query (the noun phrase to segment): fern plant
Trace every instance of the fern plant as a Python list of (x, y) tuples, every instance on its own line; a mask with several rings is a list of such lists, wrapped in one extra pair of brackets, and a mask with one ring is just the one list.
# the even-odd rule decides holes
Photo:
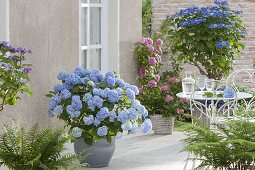
[(200, 126), (200, 127), (193, 125), (187, 132), (188, 137), (182, 141), (185, 143), (185, 151), (198, 155), (191, 159), (199, 160), (200, 164), (197, 168), (207, 167), (211, 167), (215, 169), (228, 170), (254, 170), (255, 168), (255, 123), (242, 120), (232, 120), (228, 121), (225, 128), (218, 126), (219, 131), (214, 131), (210, 130), (207, 126)]
[(0, 137), (0, 166), (4, 165), (13, 170), (52, 170), (72, 168), (76, 164), (73, 164), (76, 159), (76, 155), (72, 155), (68, 154), (62, 157), (62, 152), (66, 150), (64, 144), (68, 142), (69, 138), (70, 137), (66, 136), (63, 130), (55, 130), (50, 127), (40, 130), (38, 125), (36, 123), (30, 130), (26, 131), (22, 128), (17, 125), (12, 127), (5, 125), (5, 132)]

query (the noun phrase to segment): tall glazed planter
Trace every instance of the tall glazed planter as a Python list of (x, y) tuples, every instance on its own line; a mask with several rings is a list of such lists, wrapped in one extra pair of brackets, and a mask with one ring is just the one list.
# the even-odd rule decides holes
[(155, 133), (155, 134), (164, 135), (168, 135), (172, 134), (174, 125), (174, 117), (172, 117), (166, 118), (161, 116), (163, 115), (157, 114), (153, 115), (151, 115), (150, 118), (152, 122), (153, 129)]
[(95, 142), (91, 145), (88, 145), (85, 143), (83, 138), (80, 138), (74, 142), (74, 149), (76, 154), (81, 154), (81, 156), (80, 163), (84, 163), (88, 164), (89, 167), (94, 168), (104, 167), (108, 166), (110, 162), (112, 157), (115, 150), (116, 145), (115, 142), (115, 138), (113, 138), (111, 143), (110, 143), (105, 139), (100, 139), (99, 141)]

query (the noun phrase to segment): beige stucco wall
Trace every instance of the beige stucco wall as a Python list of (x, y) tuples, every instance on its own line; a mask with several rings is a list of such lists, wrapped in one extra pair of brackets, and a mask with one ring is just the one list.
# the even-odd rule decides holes
[[(10, 0), (10, 42), (15, 45), (32, 49), (33, 53), (28, 56), (27, 62), (33, 64), (33, 72), (31, 76), (31, 81), (30, 86), (33, 92), (32, 98), (24, 95), (17, 105), (12, 107), (7, 106), (1, 114), (0, 125), (10, 119), (10, 116), (21, 120), (21, 124), (26, 127), (29, 127), (37, 121), (44, 126), (51, 125), (60, 125), (60, 121), (53, 119), (48, 119), (47, 114), (48, 98), (44, 95), (50, 90), (52, 90), (53, 86), (57, 81), (56, 75), (61, 70), (72, 71), (79, 63), (79, 0)], [(134, 44), (141, 36), (141, 15), (142, 5), (141, 0), (132, 1), (128, 0), (111, 0), (108, 5), (108, 40), (109, 70), (119, 71), (123, 78), (130, 83), (135, 83), (137, 72), (133, 57), (133, 50)]]
[(6, 0), (0, 0), (0, 41), (4, 40), (8, 40), (9, 39), (8, 34), (8, 23), (9, 25), (8, 18), (8, 13), (9, 7), (8, 9), (9, 4), (8, 2), (10, 1)]
[(137, 84), (137, 67), (135, 61), (134, 63), (133, 54), (134, 45), (142, 36), (142, 0), (120, 0), (120, 28), (119, 32), (120, 42), (120, 50), (119, 48), (120, 56), (120, 73), (125, 79), (128, 82)]
[(3, 123), (7, 120), (9, 120), (8, 116), (20, 117), (23, 125), (29, 126), (35, 122), (39, 122), (45, 126), (48, 124), (47, 111), (48, 99), (45, 95), (53, 86), (57, 80), (56, 76), (59, 70), (65, 69), (70, 71), (79, 64), (79, 40), (78, 28), (79, 16), (78, 18), (79, 10), (78, 0), (17, 0), (10, 0), (10, 42), (13, 44), (32, 49), (33, 53), (28, 56), (27, 62), (33, 64), (33, 72), (31, 76), (31, 81), (30, 86), (33, 92), (33, 97), (22, 96), (22, 100), (18, 102), (17, 106), (11, 107), (6, 107), (1, 115), (0, 123)]

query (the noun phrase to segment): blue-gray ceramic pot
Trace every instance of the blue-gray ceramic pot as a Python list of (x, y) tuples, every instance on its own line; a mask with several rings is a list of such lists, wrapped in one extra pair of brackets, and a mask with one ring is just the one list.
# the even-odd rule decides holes
[(79, 138), (74, 144), (74, 149), (76, 154), (81, 154), (80, 163), (87, 163), (89, 167), (94, 168), (104, 167), (108, 166), (110, 162), (112, 157), (115, 150), (116, 145), (115, 142), (115, 138), (112, 138), (112, 142), (110, 144), (106, 139), (102, 139), (96, 142), (95, 142), (90, 146), (85, 143), (83, 138)]

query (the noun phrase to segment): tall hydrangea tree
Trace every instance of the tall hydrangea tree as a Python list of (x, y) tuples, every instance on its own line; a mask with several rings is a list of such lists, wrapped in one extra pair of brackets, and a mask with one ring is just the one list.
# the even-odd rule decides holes
[(175, 56), (174, 60), (181, 62), (188, 63), (197, 67), (202, 75), (205, 75), (210, 78), (217, 79), (221, 79), (224, 75), (228, 75), (232, 69), (233, 61), (235, 56), (240, 56), (240, 50), (245, 47), (241, 40), (245, 37), (246, 31), (242, 21), (239, 15), (243, 12), (229, 8), (229, 3), (225, 0), (215, 0), (213, 6), (197, 7), (193, 7), (185, 9), (182, 9), (173, 16), (168, 16), (161, 28), (166, 43), (171, 46), (171, 50)]

